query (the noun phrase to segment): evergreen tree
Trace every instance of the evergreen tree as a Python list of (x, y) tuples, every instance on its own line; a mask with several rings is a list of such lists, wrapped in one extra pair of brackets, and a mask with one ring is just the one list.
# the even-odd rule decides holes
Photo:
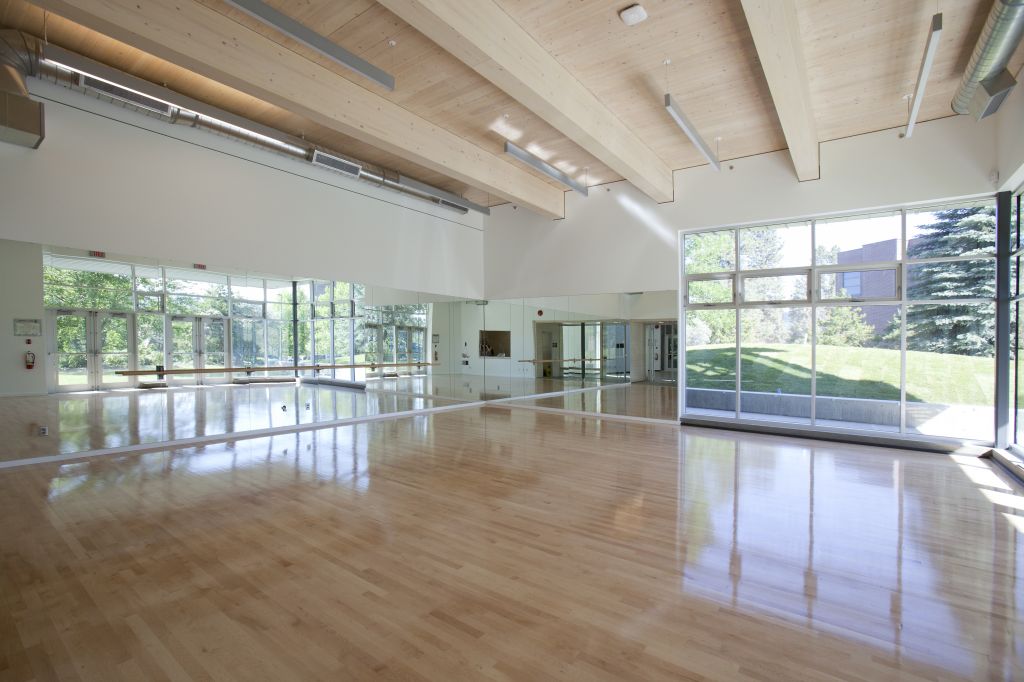
[[(907, 316), (908, 347), (912, 350), (982, 356), (990, 355), (994, 344), (995, 324), (992, 306), (952, 304), (910, 307)], [(909, 258), (923, 258), (976, 255), (987, 258), (994, 248), (995, 212), (992, 206), (946, 209), (935, 213), (935, 222), (921, 227), (922, 235), (909, 241), (907, 250)], [(967, 262), (926, 263), (912, 266), (907, 294), (909, 299), (954, 299), (965, 295), (981, 298), (995, 297), (994, 273), (990, 263)], [(887, 336), (898, 333), (898, 328), (887, 330)]]

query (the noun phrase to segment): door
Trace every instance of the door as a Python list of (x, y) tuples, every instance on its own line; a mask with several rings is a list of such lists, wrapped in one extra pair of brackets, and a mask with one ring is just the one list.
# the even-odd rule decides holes
[(602, 377), (625, 378), (628, 374), (627, 351), (627, 341), (628, 329), (625, 323), (602, 323)]
[(126, 313), (107, 313), (88, 311), (60, 311), (52, 313), (50, 329), (52, 336), (50, 343), (51, 352), (56, 356), (54, 384), (57, 391), (98, 390), (132, 386), (132, 378), (116, 374), (116, 372), (133, 369), (134, 347), (134, 315)]
[(662, 347), (665, 354), (665, 360), (664, 369), (673, 371), (673, 381), (674, 379), (674, 371), (678, 369), (678, 336), (677, 325), (674, 323), (666, 323), (662, 325), (663, 333), (663, 342)]
[[(228, 326), (224, 317), (172, 317), (168, 326), (168, 369), (214, 369), (227, 367)], [(189, 383), (202, 384), (221, 383), (227, 379), (227, 373), (203, 373), (194, 374), (168, 375), (167, 379), (171, 383)]]
[(658, 380), (659, 374), (662, 368), (661, 326), (657, 324), (649, 324), (645, 326), (647, 346), (646, 358), (647, 380), (653, 382)]
[[(191, 317), (172, 317), (167, 327), (168, 369), (190, 369), (199, 367), (197, 318)], [(168, 383), (192, 383), (197, 379), (195, 374), (175, 374), (167, 376)]]
[(96, 370), (93, 382), (96, 388), (105, 389), (131, 386), (131, 378), (115, 374), (115, 372), (129, 370), (132, 356), (132, 344), (134, 333), (132, 316), (126, 313), (94, 313), (95, 354), (94, 352)]
[[(200, 319), (202, 333), (200, 346), (198, 350), (200, 358), (200, 366), (205, 369), (227, 368), (227, 352), (228, 344), (226, 319), (219, 317), (205, 317)], [(223, 383), (228, 376), (224, 373), (205, 373), (200, 376), (200, 383)]]
[(89, 313), (83, 312), (59, 312), (54, 314), (52, 323), (49, 327), (54, 333), (53, 350), (56, 356), (56, 388), (63, 391), (80, 390), (88, 390), (92, 388), (91, 365), (91, 353)]

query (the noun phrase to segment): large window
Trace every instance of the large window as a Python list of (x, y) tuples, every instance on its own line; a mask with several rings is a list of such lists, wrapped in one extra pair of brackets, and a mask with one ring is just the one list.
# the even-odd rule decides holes
[[(54, 350), (60, 361), (54, 386), (71, 390), (108, 387), (114, 379), (128, 383), (110, 373), (119, 369), (255, 367), (291, 367), (295, 365), (337, 365), (426, 362), (429, 305), (367, 305), (365, 285), (333, 281), (276, 279), (219, 273), (200, 268), (184, 268), (128, 263), (98, 258), (47, 254), (44, 263), (44, 303), (54, 313)], [(392, 371), (409, 372), (417, 366), (325, 369), (320, 376), (359, 380)], [(231, 377), (225, 373), (177, 377), (178, 381), (224, 381)], [(103, 333), (117, 324), (123, 326), (116, 345), (114, 333)], [(293, 375), (292, 370), (269, 371), (257, 375)], [(92, 367), (97, 358), (102, 358), (103, 368)]]
[(806, 425), (992, 441), (994, 434), (996, 216), (994, 199), (983, 201), (830, 219), (724, 229), (683, 235), (681, 261), (684, 276), (685, 384), (684, 414), (786, 422)]

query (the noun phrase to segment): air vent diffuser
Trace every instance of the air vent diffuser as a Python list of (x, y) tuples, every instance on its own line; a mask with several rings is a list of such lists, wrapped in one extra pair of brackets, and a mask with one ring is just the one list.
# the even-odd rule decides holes
[(170, 116), (172, 112), (172, 105), (137, 92), (82, 73), (80, 77), (80, 86), (91, 89), (104, 94), (112, 98), (126, 102), (138, 107), (159, 113), (166, 116)]
[(315, 165), (323, 167), (341, 173), (350, 177), (357, 178), (359, 177), (361, 169), (360, 165), (351, 161), (316, 150), (313, 155), (311, 162)]

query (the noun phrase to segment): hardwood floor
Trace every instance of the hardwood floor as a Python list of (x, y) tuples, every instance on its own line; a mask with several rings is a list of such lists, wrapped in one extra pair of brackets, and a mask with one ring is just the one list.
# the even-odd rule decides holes
[(518, 400), (508, 404), (515, 406), (548, 408), (568, 410), (593, 414), (613, 415), (666, 420), (677, 424), (679, 415), (678, 392), (675, 385), (644, 383), (635, 383), (609, 390), (577, 393), (528, 400)]
[(453, 412), (164, 452), (0, 471), (0, 680), (142, 680), (510, 680), (875, 680), (1022, 679), (1024, 644), (1019, 604), (1024, 604), (1024, 496), (983, 460), (551, 414), (527, 410), (473, 407)]

